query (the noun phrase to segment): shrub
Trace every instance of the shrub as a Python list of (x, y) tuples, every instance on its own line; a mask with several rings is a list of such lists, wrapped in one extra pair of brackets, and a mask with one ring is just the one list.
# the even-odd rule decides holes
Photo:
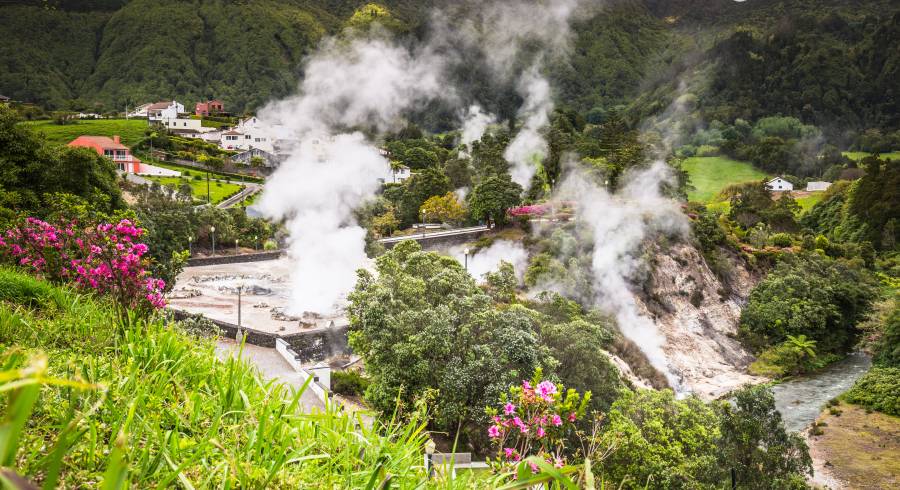
[(202, 179), (203, 178), (199, 175), (194, 175), (193, 178), (194, 181), (201, 181)]
[(779, 247), (784, 248), (792, 246), (792, 239), (790, 235), (786, 233), (777, 233), (770, 236), (769, 239), (772, 245)]
[(354, 371), (333, 371), (331, 374), (331, 390), (338, 394), (353, 396), (362, 396), (369, 385), (371, 381)]
[(696, 155), (700, 157), (707, 157), (716, 156), (720, 154), (720, 148), (715, 146), (709, 145), (700, 145), (696, 151)]
[(894, 367), (874, 367), (857, 381), (853, 388), (844, 396), (847, 401), (853, 403), (891, 415), (900, 416), (900, 368)]

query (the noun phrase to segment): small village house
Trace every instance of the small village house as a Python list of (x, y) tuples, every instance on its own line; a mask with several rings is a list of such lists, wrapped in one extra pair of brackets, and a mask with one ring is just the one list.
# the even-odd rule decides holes
[(213, 99), (205, 102), (198, 102), (195, 107), (195, 115), (202, 117), (218, 114), (225, 112), (223, 102), (217, 99)]
[(132, 173), (140, 173), (142, 164), (140, 160), (132, 155), (129, 148), (121, 143), (118, 134), (112, 138), (104, 136), (92, 136), (82, 135), (67, 144), (71, 147), (81, 147), (94, 149), (98, 155), (105, 156), (114, 162), (121, 171)]
[(91, 148), (99, 155), (106, 157), (115, 163), (120, 171), (134, 174), (163, 176), (179, 176), (180, 172), (144, 163), (132, 154), (128, 147), (122, 144), (118, 135), (111, 137), (82, 135), (67, 144), (71, 147)]
[(263, 159), (264, 167), (269, 168), (275, 167), (280, 161), (276, 155), (257, 148), (253, 148), (231, 156), (230, 159), (233, 163), (250, 166), (252, 158), (259, 157)]
[(831, 182), (819, 181), (807, 182), (806, 191), (813, 192), (825, 191), (831, 186)]
[(161, 122), (167, 119), (176, 119), (181, 114), (185, 112), (184, 105), (173, 100), (169, 101), (158, 102), (150, 105), (147, 110), (147, 117), (150, 122)]
[(779, 192), (786, 191), (793, 191), (793, 184), (790, 182), (780, 177), (776, 177), (766, 183), (766, 188), (771, 191)]

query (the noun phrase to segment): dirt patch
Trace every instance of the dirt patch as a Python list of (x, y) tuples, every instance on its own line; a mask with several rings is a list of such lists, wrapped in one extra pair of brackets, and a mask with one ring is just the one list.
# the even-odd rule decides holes
[(827, 424), (821, 427), (822, 435), (807, 437), (814, 462), (815, 472), (814, 482), (835, 489), (842, 488), (866, 490), (900, 488), (900, 418), (875, 412), (869, 413), (859, 406), (842, 403), (836, 407), (840, 414), (825, 410), (816, 422)]

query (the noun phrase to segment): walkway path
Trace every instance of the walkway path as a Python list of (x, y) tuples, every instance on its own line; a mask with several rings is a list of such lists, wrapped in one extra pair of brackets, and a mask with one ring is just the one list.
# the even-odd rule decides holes
[[(301, 387), (304, 383), (298, 373), (292, 369), (275, 349), (262, 347), (245, 343), (243, 347), (242, 358), (250, 362), (256, 366), (264, 378), (268, 380), (274, 379), (296, 389)], [(216, 353), (219, 358), (224, 360), (236, 355), (241, 346), (233, 340), (220, 338), (217, 342)], [(301, 396), (300, 402), (305, 412), (315, 409), (324, 410), (324, 405), (311, 389), (306, 389)]]
[(414, 233), (409, 235), (385, 238), (378, 240), (379, 243), (386, 244), (394, 244), (405, 240), (426, 241), (431, 239), (444, 238), (466, 235), (477, 235), (489, 230), (490, 228), (484, 224), (479, 226), (431, 232), (426, 231), (419, 233)]

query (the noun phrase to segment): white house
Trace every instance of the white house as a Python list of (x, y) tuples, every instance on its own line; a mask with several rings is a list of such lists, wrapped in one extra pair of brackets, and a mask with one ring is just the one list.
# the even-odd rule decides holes
[(181, 118), (165, 118), (160, 122), (167, 130), (177, 131), (192, 130), (198, 132), (202, 132), (203, 129), (201, 120), (197, 119)]
[(273, 141), (269, 134), (258, 128), (247, 127), (243, 131), (239, 129), (233, 129), (222, 133), (220, 145), (223, 149), (244, 151), (255, 148), (270, 153), (275, 153)]
[(382, 184), (389, 183), (400, 183), (406, 180), (411, 176), (411, 168), (401, 165), (395, 168), (389, 166), (386, 170), (385, 176), (377, 180)]
[(132, 111), (127, 113), (127, 118), (146, 118), (148, 115), (148, 109), (153, 104), (147, 103), (148, 104), (143, 104), (137, 107)]
[(279, 160), (277, 156), (273, 154), (257, 148), (253, 148), (229, 157), (232, 162), (244, 165), (250, 165), (252, 157), (261, 157), (264, 161), (264, 166), (269, 168), (277, 166)]
[(808, 182), (806, 189), (806, 191), (814, 192), (827, 190), (831, 186), (831, 182), (819, 181), (814, 181), (812, 182)]
[(147, 116), (149, 121), (155, 121), (160, 122), (166, 119), (176, 119), (180, 113), (184, 113), (185, 109), (184, 105), (173, 100), (174, 101), (164, 101), (151, 104), (147, 109)]
[(780, 177), (776, 177), (766, 183), (766, 188), (771, 191), (793, 191), (793, 184)]

